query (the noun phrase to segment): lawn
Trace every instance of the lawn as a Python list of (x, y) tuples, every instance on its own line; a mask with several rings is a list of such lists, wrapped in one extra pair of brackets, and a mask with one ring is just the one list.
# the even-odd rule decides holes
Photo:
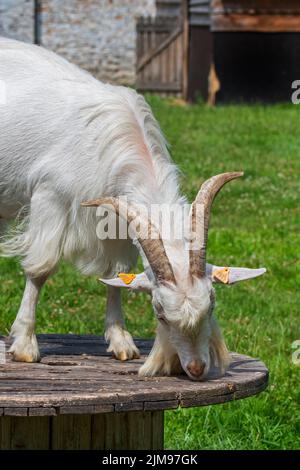
[[(149, 101), (171, 145), (172, 156), (182, 171), (182, 189), (192, 199), (205, 178), (224, 171), (245, 170), (245, 177), (226, 186), (214, 204), (209, 240), (208, 259), (218, 264), (254, 267), (267, 266), (268, 272), (264, 277), (231, 287), (217, 286), (217, 314), (230, 349), (261, 358), (270, 369), (270, 383), (267, 391), (256, 397), (227, 404), (195, 409), (182, 409), (166, 412), (165, 448), (171, 449), (300, 449), (299, 377), (300, 367), (292, 363), (292, 343), (300, 338), (300, 258), (299, 237), (300, 135), (299, 131), (300, 119), (298, 107), (294, 105), (260, 106), (229, 106), (210, 109), (203, 106), (181, 106), (179, 102), (150, 97)], [(70, 266), (63, 264), (57, 274), (46, 285), (39, 305), (37, 326), (38, 332), (83, 333), (102, 334), (105, 304), (105, 289), (93, 278), (83, 278)], [(8, 334), (20, 301), (25, 280), (16, 260), (0, 259), (0, 333)], [(154, 337), (155, 323), (149, 299), (145, 295), (125, 292), (123, 297), (128, 330), (136, 336)]]

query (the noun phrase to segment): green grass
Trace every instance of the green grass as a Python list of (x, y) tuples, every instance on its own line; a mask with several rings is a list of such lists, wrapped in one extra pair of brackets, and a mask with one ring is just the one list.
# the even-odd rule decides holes
[[(266, 266), (269, 272), (264, 277), (233, 287), (217, 286), (217, 314), (230, 349), (261, 358), (270, 369), (270, 384), (267, 391), (256, 397), (227, 404), (195, 409), (182, 409), (166, 412), (165, 448), (175, 449), (295, 449), (300, 447), (299, 378), (300, 367), (292, 364), (292, 342), (300, 338), (300, 256), (299, 237), (300, 157), (299, 108), (293, 105), (261, 106), (232, 106), (210, 109), (203, 106), (183, 106), (151, 96), (153, 109), (170, 143), (173, 157), (183, 173), (182, 188), (192, 199), (205, 178), (224, 171), (245, 170), (245, 177), (226, 186), (215, 202), (209, 238), (209, 259), (219, 264), (255, 267)], [(103, 314), (105, 306), (105, 289), (92, 278), (84, 278), (64, 263), (56, 276), (52, 278), (44, 290), (39, 307), (37, 327), (39, 332), (103, 333)], [(21, 298), (24, 280), (17, 261), (1, 259), (0, 264), (0, 304), (1, 308), (0, 331), (7, 334), (15, 315)], [(135, 336), (154, 337), (155, 323), (148, 298), (141, 294), (124, 293), (124, 304), (128, 328)]]

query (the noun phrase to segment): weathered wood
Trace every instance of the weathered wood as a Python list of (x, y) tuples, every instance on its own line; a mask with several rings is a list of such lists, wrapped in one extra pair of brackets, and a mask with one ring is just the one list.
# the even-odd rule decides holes
[(91, 449), (94, 450), (104, 450), (106, 445), (106, 434), (110, 431), (106, 429), (106, 414), (98, 414), (92, 416), (92, 420), (91, 425), (92, 426), (91, 433)]
[(167, 16), (178, 17), (180, 14), (180, 9), (182, 1), (183, 0), (156, 0), (156, 6), (157, 14), (160, 16)]
[[(269, 13), (271, 12), (284, 14), (291, 13), (295, 13), (300, 11), (299, 0), (233, 0), (211, 0), (211, 6), (213, 11), (217, 11), (221, 12), (226, 11), (230, 12), (235, 11), (245, 12), (250, 11), (254, 13), (262, 13), (266, 12)], [(189, 0), (193, 3), (198, 3), (197, 0)]]
[(178, 408), (178, 400), (163, 400), (159, 401), (146, 401), (144, 404), (144, 410), (157, 410), (174, 409)]
[(216, 15), (212, 15), (212, 23), (211, 30), (216, 32), (219, 31), (229, 31), (233, 32), (240, 31), (263, 32), (300, 32), (300, 14), (296, 15), (291, 15), (259, 14), (261, 15), (246, 14), (230, 13), (232, 14)]
[[(0, 365), (0, 449), (133, 449), (143, 449), (158, 450), (163, 448), (163, 410), (191, 406), (201, 406), (243, 398), (261, 392), (267, 385), (268, 371), (259, 360), (236, 354), (231, 354), (231, 365), (225, 376), (221, 377), (218, 370), (213, 370), (205, 382), (193, 382), (184, 375), (169, 377), (156, 377), (142, 378), (138, 376), (138, 370), (152, 346), (152, 341), (136, 340), (142, 354), (142, 358), (122, 363), (107, 355), (105, 340), (97, 336), (59, 335), (39, 335), (38, 340), (42, 358), (40, 363), (32, 364), (13, 362), (11, 356), (7, 354), (7, 363)], [(5, 340), (7, 347), (11, 344), (8, 338), (0, 338)]]
[[(182, 66), (182, 94), (184, 99), (187, 100), (188, 98), (188, 90), (189, 84), (188, 80), (189, 74), (189, 28), (189, 10), (188, 1), (184, 1), (182, 5), (183, 28), (182, 39), (182, 63), (179, 62), (179, 67)], [(176, 73), (180, 73), (179, 71)]]
[(182, 90), (182, 66), (183, 54), (182, 50), (183, 34), (182, 22), (180, 16), (176, 15), (171, 17), (139, 18), (137, 24), (137, 76), (136, 85), (138, 90), (143, 91), (153, 91), (168, 94), (179, 94)]
[(154, 450), (158, 450), (163, 449), (164, 445), (164, 412), (160, 411), (156, 411), (152, 412), (152, 445), (151, 449)]
[[(137, 86), (140, 91), (148, 91), (159, 92), (163, 92), (167, 93), (168, 92), (172, 93), (181, 92), (181, 87), (180, 83), (172, 83), (174, 84), (166, 83), (157, 83), (147, 82), (143, 83), (141, 82), (137, 82)], [(165, 62), (163, 62), (163, 67), (165, 66)], [(162, 82), (163, 80), (163, 74), (162, 76)]]
[(28, 416), (28, 408), (24, 407), (25, 408), (19, 407), (15, 407), (10, 408), (5, 408), (4, 411), (4, 415), (7, 416), (16, 416), (21, 417)]
[[(136, 340), (142, 354), (141, 358), (124, 363), (115, 360), (106, 354), (106, 345), (104, 339), (96, 336), (61, 335), (40, 335), (38, 338), (42, 359), (38, 364), (15, 363), (7, 354), (7, 363), (0, 366), (0, 412), (6, 416), (18, 416), (91, 415), (124, 411), (160, 410), (175, 408), (179, 406), (200, 406), (217, 402), (223, 402), (252, 395), (259, 392), (267, 385), (268, 371), (260, 361), (246, 356), (232, 354), (231, 366), (224, 377), (219, 377), (217, 369), (212, 371), (207, 381), (201, 382), (193, 382), (185, 375), (169, 377), (158, 377), (142, 378), (138, 376), (138, 370), (152, 346), (152, 341)], [(5, 339), (8, 348), (10, 340)]]
[(166, 39), (155, 48), (154, 49), (150, 49), (145, 55), (139, 62), (137, 66), (137, 70), (138, 72), (144, 68), (148, 64), (157, 56), (160, 54), (171, 45), (178, 36), (182, 33), (182, 31), (181, 27), (179, 27), (174, 30)]
[(103, 413), (95, 415), (60, 415), (53, 418), (49, 417), (1, 417), (0, 422), (0, 450), (15, 450), (19, 449), (26, 450), (112, 450), (137, 450), (141, 449), (152, 450), (159, 450), (163, 448), (163, 411), (142, 411), (138, 412)]
[(144, 408), (144, 403), (142, 402), (132, 402), (134, 403), (129, 402), (127, 403), (116, 403), (114, 407), (114, 411), (118, 412), (127, 411), (142, 411)]
[(110, 404), (106, 403), (108, 404), (93, 405), (69, 406), (62, 406), (60, 409), (60, 414), (64, 415), (71, 414), (94, 414), (105, 413), (114, 412), (116, 407), (112, 404)]
[(213, 35), (208, 27), (200, 26), (190, 26), (189, 58), (188, 77), (187, 100), (194, 102), (200, 98), (205, 102), (207, 101), (209, 88), (209, 74), (214, 58)]
[(189, 8), (189, 20), (190, 26), (194, 26), (209, 27), (210, 23), (211, 0), (188, 0)]
[(92, 417), (92, 428), (91, 449), (96, 450), (110, 449), (127, 450), (159, 450), (163, 448), (163, 411), (157, 411), (153, 412), (149, 411), (147, 412), (137, 412), (106, 414), (96, 415)]
[(171, 16), (166, 16), (162, 17), (158, 16), (156, 18), (148, 17), (139, 17), (137, 20), (136, 27), (137, 31), (142, 33), (147, 31), (149, 32), (154, 31), (162, 33), (168, 33), (172, 31), (175, 25), (180, 22), (177, 17)]
[(31, 416), (45, 416), (45, 414), (48, 416), (56, 416), (57, 412), (56, 412), (55, 408), (51, 407), (45, 408), (46, 407), (42, 407), (40, 408), (29, 408), (28, 411), (28, 415)]
[(90, 449), (91, 443), (91, 415), (72, 415), (68, 416), (60, 415), (52, 418), (52, 425), (51, 448), (54, 450), (58, 450), (62, 449), (67, 450), (83, 450)]
[(36, 450), (49, 449), (50, 435), (50, 427), (49, 422), (51, 418), (43, 416), (44, 417), (11, 417), (5, 416), (0, 418), (0, 450)]
[(236, 1), (228, 0), (212, 0), (211, 29), (214, 31), (241, 31), (264, 32), (300, 32), (300, 6), (298, 0), (264, 0), (264, 3), (259, 0), (240, 0)]

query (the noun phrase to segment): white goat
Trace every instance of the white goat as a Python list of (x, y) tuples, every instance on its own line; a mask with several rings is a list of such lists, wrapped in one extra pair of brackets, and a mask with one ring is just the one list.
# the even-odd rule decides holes
[[(177, 171), (170, 159), (166, 144), (159, 127), (143, 97), (130, 89), (101, 83), (88, 74), (54, 54), (40, 47), (0, 38), (0, 79), (5, 86), (6, 100), (0, 104), (0, 215), (2, 219), (21, 218), (20, 228), (1, 243), (3, 253), (21, 256), (27, 280), (23, 299), (11, 332), (14, 339), (11, 350), (16, 361), (34, 362), (39, 360), (39, 352), (35, 334), (35, 313), (40, 289), (49, 276), (53, 273), (62, 257), (73, 262), (86, 275), (100, 275), (107, 279), (108, 293), (105, 334), (111, 351), (118, 360), (137, 358), (139, 354), (130, 334), (125, 330), (120, 297), (120, 286), (150, 291), (158, 321), (157, 335), (152, 352), (140, 370), (141, 375), (170, 374), (182, 369), (193, 379), (201, 379), (206, 376), (213, 361), (224, 370), (228, 360), (227, 350), (213, 315), (214, 300), (213, 279), (228, 283), (262, 274), (266, 270), (221, 269), (205, 264), (205, 253), (210, 207), (215, 195), (224, 183), (240, 175), (236, 173), (220, 175), (211, 179), (202, 187), (192, 208), (191, 216), (179, 211), (176, 216), (186, 223), (196, 221), (196, 202), (204, 205), (204, 241), (198, 250), (185, 250), (183, 240), (162, 240), (159, 233), (155, 241), (138, 238), (135, 244), (131, 239), (101, 240), (96, 235), (97, 218), (95, 209), (81, 207), (82, 201), (93, 200), (84, 205), (112, 204), (117, 213), (124, 216), (118, 196), (127, 196), (130, 209), (127, 216), (131, 221), (136, 215), (135, 204), (151, 205), (165, 203), (182, 207), (186, 200), (179, 194)], [(121, 272), (128, 272), (135, 263), (139, 252), (147, 269), (128, 284), (119, 277), (108, 279)], [(140, 216), (138, 220), (143, 227), (146, 221)]]

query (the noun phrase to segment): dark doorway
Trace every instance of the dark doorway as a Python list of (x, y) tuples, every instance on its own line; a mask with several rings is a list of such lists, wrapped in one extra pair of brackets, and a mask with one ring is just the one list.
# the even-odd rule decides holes
[(268, 33), (246, 32), (221, 32), (214, 34), (214, 57), (217, 74), (221, 84), (221, 88), (217, 96), (217, 102), (257, 101), (270, 102), (291, 101), (291, 85), (293, 81), (300, 78), (300, 33)]

